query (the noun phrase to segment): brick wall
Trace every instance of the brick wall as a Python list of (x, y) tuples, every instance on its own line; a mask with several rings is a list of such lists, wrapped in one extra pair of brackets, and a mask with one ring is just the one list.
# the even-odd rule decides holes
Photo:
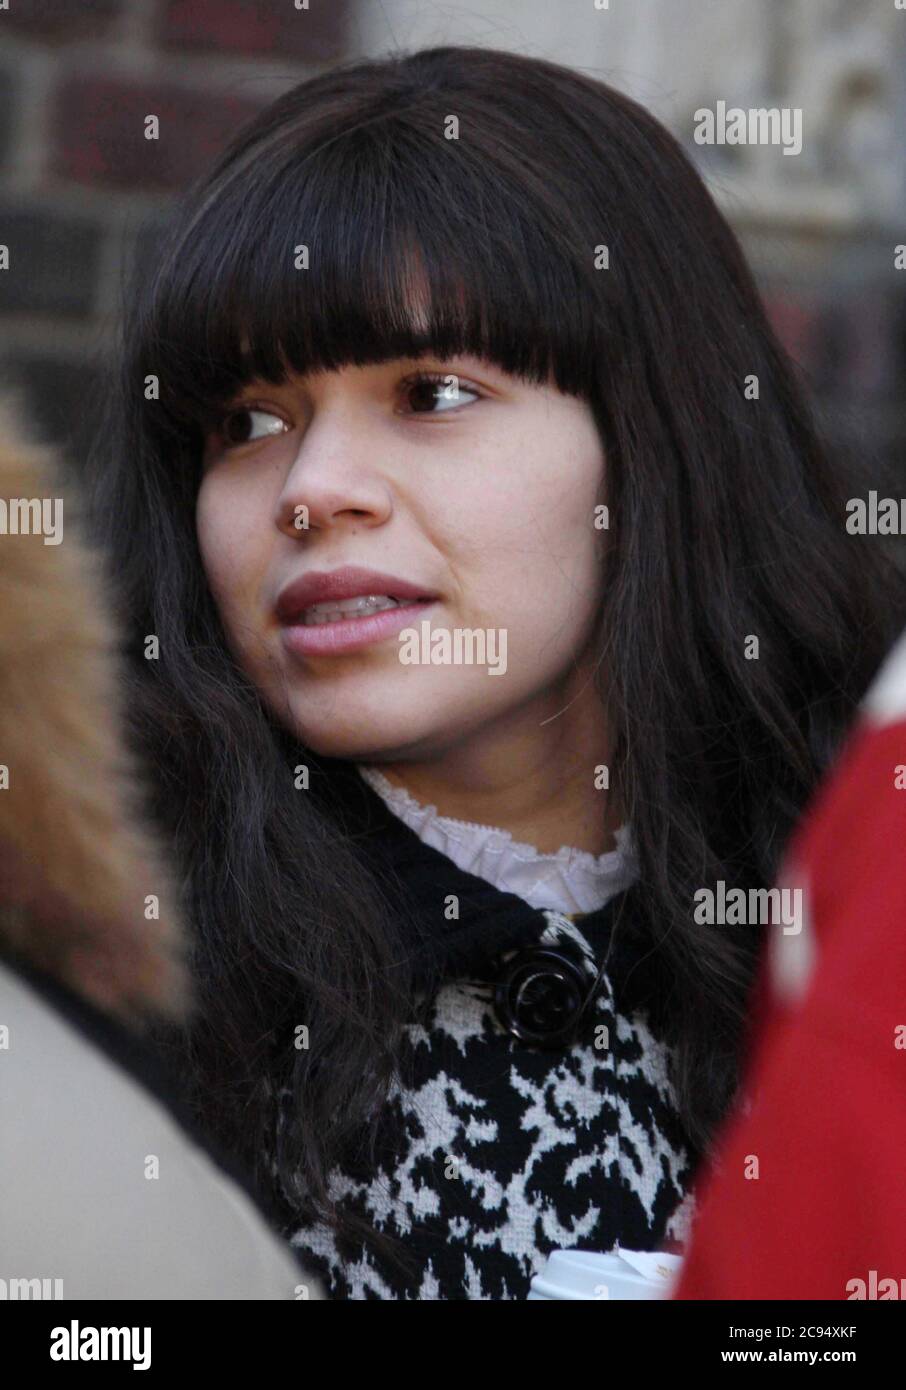
[[(308, 10), (296, 9), (293, 0), (0, 0), (0, 243), (9, 247), (9, 269), (0, 273), (0, 387), (13, 387), (25, 397), (29, 418), (41, 436), (62, 443), (77, 468), (90, 435), (103, 382), (103, 356), (114, 327), (122, 272), (139, 246), (149, 246), (176, 192), (204, 170), (239, 126), (288, 87), (345, 54), (354, 0), (310, 0)], [(144, 139), (144, 120), (149, 113), (159, 117), (159, 140)]]

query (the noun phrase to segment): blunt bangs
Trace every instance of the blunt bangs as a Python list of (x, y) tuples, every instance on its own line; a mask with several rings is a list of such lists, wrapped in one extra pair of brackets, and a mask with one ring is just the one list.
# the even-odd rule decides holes
[[(595, 389), (595, 306), (591, 267), (584, 269), (561, 228), (546, 227), (535, 213), (529, 193), (506, 171), (492, 167), (440, 133), (442, 127), (404, 112), (355, 126), (309, 148), (297, 138), (291, 151), (266, 136), (250, 144), (234, 169), (228, 156), (177, 221), (148, 287), (139, 351), (141, 379), (153, 372), (160, 380), (160, 402), (176, 429), (201, 428), (253, 379), (284, 384), (290, 368), (301, 374), (409, 357), (474, 355), (532, 383), (553, 380), (562, 392), (590, 399)], [(308, 247), (306, 269), (298, 247)]]

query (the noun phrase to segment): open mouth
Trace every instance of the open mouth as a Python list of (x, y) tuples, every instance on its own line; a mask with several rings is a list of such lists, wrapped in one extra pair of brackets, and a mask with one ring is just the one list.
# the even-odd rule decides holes
[(276, 600), (275, 613), (281, 627), (282, 640), (288, 652), (301, 656), (339, 654), (391, 639), (439, 600), (438, 594), (425, 592), (418, 583), (396, 575), (360, 566), (347, 564), (328, 571), (311, 570), (286, 585)]
[(433, 597), (396, 599), (388, 595), (367, 595), (343, 600), (333, 599), (306, 607), (282, 625), (282, 638), (287, 651), (299, 657), (310, 657), (339, 655), (393, 639), (429, 611), (437, 600)]
[(368, 595), (339, 600), (333, 600), (311, 605), (303, 610), (295, 620), (301, 626), (310, 627), (370, 616), (389, 609), (404, 607), (412, 607), (428, 601), (427, 595), (422, 599), (397, 599), (387, 595)]

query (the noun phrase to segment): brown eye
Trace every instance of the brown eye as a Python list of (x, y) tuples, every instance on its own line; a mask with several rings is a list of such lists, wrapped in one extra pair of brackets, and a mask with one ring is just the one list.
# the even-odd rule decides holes
[(226, 414), (220, 422), (219, 431), (225, 444), (229, 447), (234, 447), (272, 435), (279, 435), (288, 428), (282, 418), (269, 411), (248, 407), (240, 407)]
[(413, 413), (436, 414), (470, 403), (469, 398), (480, 399), (480, 393), (460, 380), (454, 373), (440, 374), (421, 374), (408, 380), (404, 386), (404, 394)]

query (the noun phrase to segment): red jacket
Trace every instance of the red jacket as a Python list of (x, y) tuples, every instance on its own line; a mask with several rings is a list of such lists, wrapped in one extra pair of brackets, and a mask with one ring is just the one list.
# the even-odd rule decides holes
[(675, 1297), (689, 1299), (795, 1299), (906, 1298), (906, 639), (902, 637), (867, 696), (850, 743), (792, 842), (779, 883), (803, 887), (801, 932), (773, 925), (755, 992), (750, 1060), (740, 1103), (719, 1138), (713, 1162), (699, 1182), (700, 1208)]

